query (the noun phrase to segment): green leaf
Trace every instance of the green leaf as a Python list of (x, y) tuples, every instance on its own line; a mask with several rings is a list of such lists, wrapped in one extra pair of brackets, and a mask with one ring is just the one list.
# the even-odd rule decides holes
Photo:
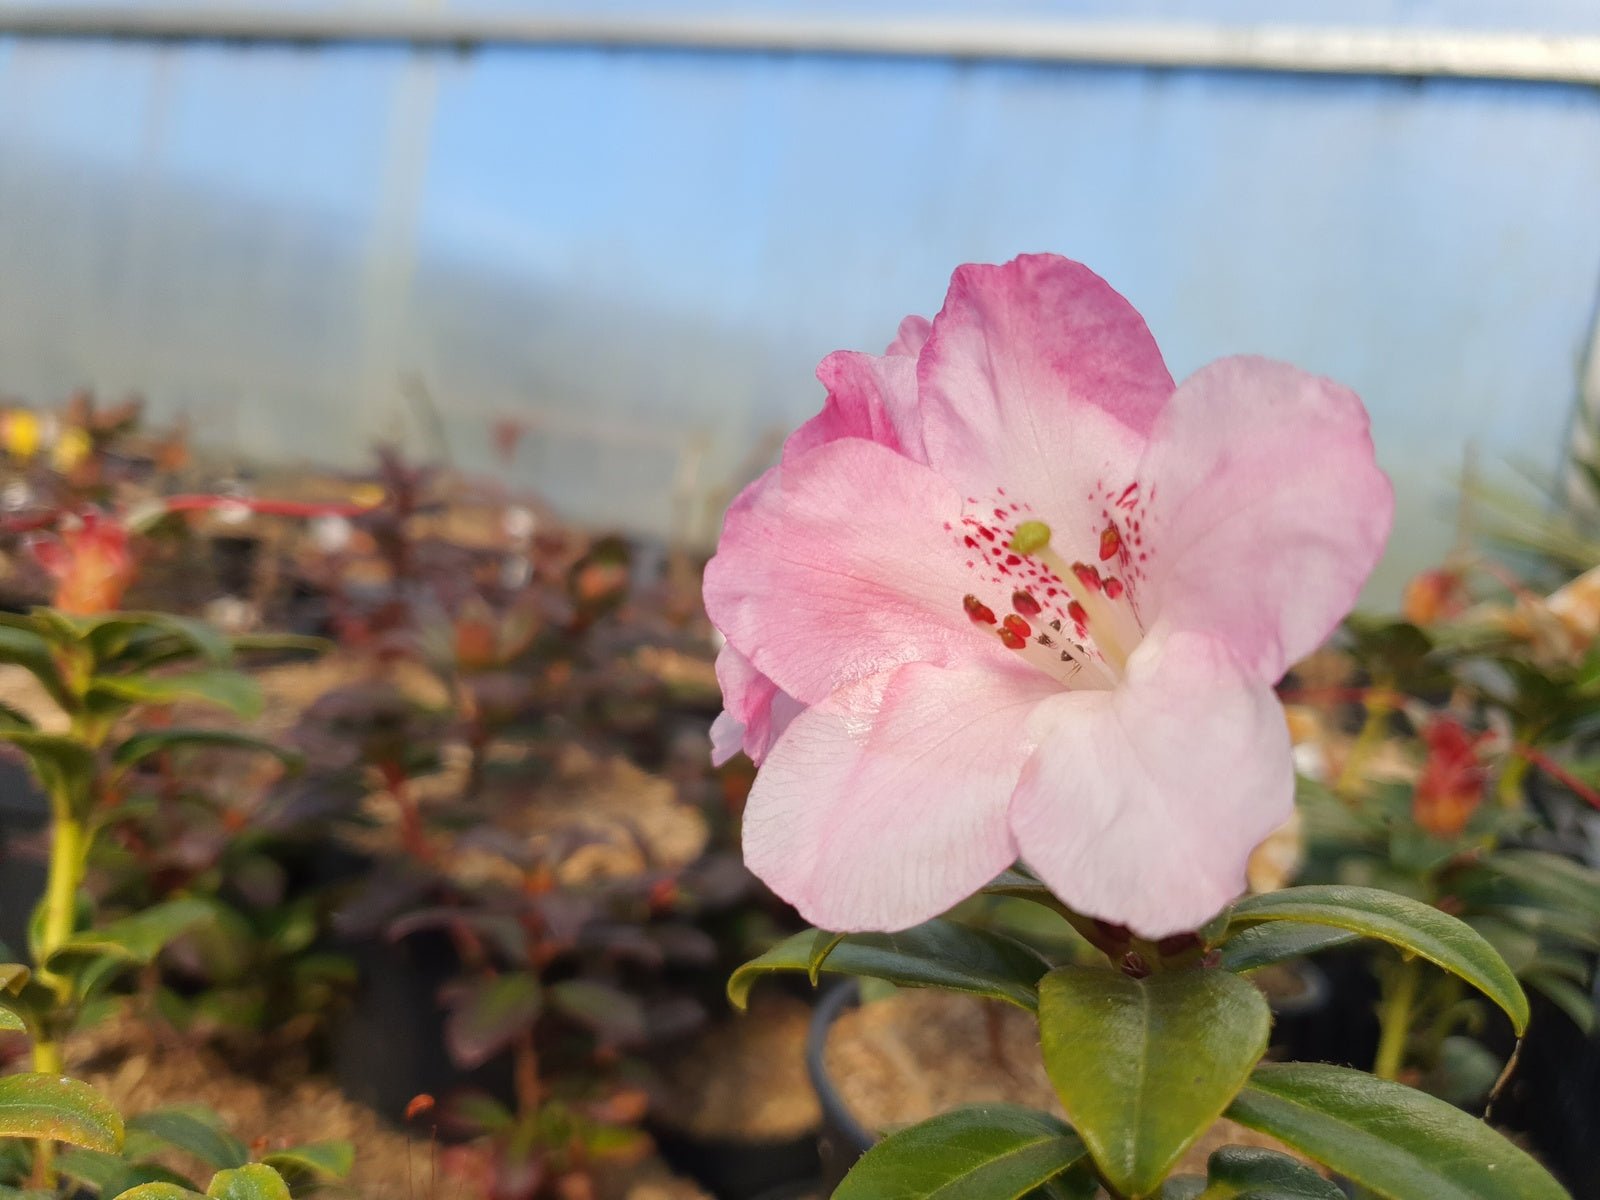
[(26, 1032), (28, 1026), (19, 1014), (4, 1004), (0, 1002), (0, 1031), (7, 1032)]
[(0, 1077), (0, 1136), (47, 1139), (110, 1153), (120, 1149), (124, 1134), (123, 1123), (115, 1109), (89, 1085), (53, 1074), (26, 1073)]
[(537, 976), (527, 972), (514, 972), (465, 983), (451, 988), (445, 998), (450, 1011), (445, 1028), (446, 1045), (457, 1064), (469, 1069), (482, 1064), (507, 1046), (536, 1020), (542, 1005), (542, 990)]
[(1425, 1093), (1351, 1069), (1320, 1064), (1288, 1063), (1261, 1065), (1227, 1111), (1230, 1118), (1285, 1142), (1387, 1200), (1570, 1200), (1566, 1192), (1537, 1162), (1487, 1125), (1451, 1105)]
[(217, 668), (162, 675), (95, 676), (85, 696), (89, 704), (100, 709), (114, 709), (133, 704), (172, 704), (185, 701), (205, 703), (226, 709), (245, 720), (259, 715), (263, 702), (259, 687), (251, 677), (240, 672)]
[(32, 974), (27, 966), (17, 963), (0, 963), (0, 992), (6, 992), (14, 995), (20, 992)]
[(291, 1200), (290, 1191), (281, 1176), (268, 1165), (254, 1163), (235, 1169), (218, 1172), (212, 1179), (205, 1194), (211, 1200)]
[(193, 1155), (213, 1169), (243, 1166), (251, 1157), (244, 1144), (220, 1126), (214, 1113), (186, 1107), (170, 1107), (151, 1111), (129, 1119), (127, 1129), (148, 1133), (177, 1148)]
[(10, 624), (2, 624), (0, 628), (0, 661), (17, 665), (34, 675), (56, 703), (69, 711), (76, 707), (75, 701), (63, 683), (51, 643), (37, 632)]
[(1525, 976), (1525, 982), (1538, 991), (1563, 1011), (1586, 1036), (1593, 1036), (1597, 1026), (1597, 1013), (1594, 1001), (1585, 989), (1558, 975), (1532, 969)]
[(215, 918), (211, 903), (196, 899), (178, 899), (153, 906), (95, 929), (80, 931), (64, 942), (53, 952), (47, 965), (53, 970), (62, 970), (66, 960), (85, 957), (110, 957), (131, 963), (144, 964), (152, 961), (167, 943), (201, 923)]
[(97, 765), (93, 752), (83, 743), (67, 735), (5, 728), (0, 730), (0, 740), (15, 745), (27, 758), (42, 787), (51, 798), (62, 797), (73, 811), (80, 811), (88, 804)]
[(1527, 895), (1562, 910), (1586, 912), (1594, 921), (1600, 921), (1600, 873), (1564, 856), (1537, 851), (1508, 849), (1492, 853), (1479, 860), (1478, 867), (1489, 876), (1497, 876), (1510, 882)]
[(286, 652), (301, 652), (309, 654), (324, 654), (333, 649), (335, 643), (327, 639), (317, 637), (284, 633), (257, 633), (234, 636), (231, 640), (232, 649), (237, 653), (261, 652), (265, 653)]
[(175, 1184), (164, 1182), (156, 1182), (139, 1185), (118, 1194), (113, 1200), (204, 1200), (201, 1194)]
[(1352, 932), (1323, 926), (1284, 921), (1267, 923), (1231, 930), (1219, 950), (1221, 967), (1235, 973), (1245, 973), (1265, 966), (1306, 956), (1355, 941), (1360, 936)]
[(288, 1176), (302, 1174), (321, 1179), (343, 1179), (353, 1170), (355, 1153), (353, 1145), (347, 1141), (325, 1141), (294, 1146), (264, 1155), (261, 1162)]
[(9, 703), (0, 702), (0, 728), (10, 728), (20, 730), (30, 730), (36, 728), (36, 724), (31, 716)]
[[(201, 659), (215, 666), (227, 666), (232, 660), (232, 651), (229, 639), (213, 626), (203, 620), (156, 612), (118, 612), (92, 621), (84, 636), (101, 663), (112, 663), (125, 656), (137, 661), (143, 661), (147, 651), (157, 651), (165, 662), (177, 656)], [(177, 641), (176, 655), (163, 642)]]
[[(1050, 966), (1031, 949), (1002, 935), (940, 919), (894, 934), (869, 933), (845, 935), (821, 964), (822, 971), (883, 980), (901, 986), (932, 987), (990, 997), (1033, 1011), (1038, 1005), (1037, 982)], [(827, 931), (809, 930), (797, 933), (735, 971), (728, 984), (729, 999), (740, 1009), (745, 1007), (751, 987), (764, 974), (781, 971), (810, 972), (816, 946), (832, 941), (836, 935)]]
[(1344, 1194), (1339, 1187), (1308, 1166), (1280, 1153), (1266, 1149), (1229, 1146), (1215, 1151), (1208, 1160), (1207, 1183), (1197, 1200), (1344, 1200)]
[(1469, 982), (1505, 1010), (1519, 1036), (1525, 1030), (1529, 1014), (1527, 998), (1508, 966), (1483, 937), (1459, 920), (1421, 902), (1376, 889), (1330, 885), (1291, 888), (1246, 898), (1233, 907), (1228, 928), (1274, 921), (1289, 921), (1330, 926), (1385, 941), (1423, 958)]
[(292, 749), (264, 739), (229, 730), (198, 728), (167, 728), (136, 733), (117, 746), (113, 753), (113, 762), (117, 767), (125, 769), (152, 755), (174, 749), (205, 747), (240, 749), (269, 753), (287, 763), (297, 763), (301, 756)]
[(818, 986), (823, 965), (831, 953), (845, 938), (845, 934), (835, 934), (826, 938), (818, 938), (813, 942), (807, 967), (808, 980), (812, 987)]
[(1140, 1197), (1154, 1192), (1184, 1152), (1222, 1113), (1266, 1050), (1272, 1017), (1264, 996), (1248, 981), (1221, 970), (1174, 971), (1137, 979), (1109, 969), (1068, 965), (1052, 971), (1040, 983), (1039, 1023), (1045, 1067), (1073, 1126), (1082, 1137), (1106, 1181), (1120, 1194)]
[(960, 1108), (894, 1133), (867, 1151), (833, 1194), (833, 1200), (1018, 1200), (1082, 1159), (1087, 1150), (1075, 1132), (1052, 1116), (1019, 1106), (995, 1104)]

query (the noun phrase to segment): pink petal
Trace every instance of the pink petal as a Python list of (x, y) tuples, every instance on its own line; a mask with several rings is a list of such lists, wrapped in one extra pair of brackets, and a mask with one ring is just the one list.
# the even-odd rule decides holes
[(999, 266), (969, 265), (958, 268), (918, 364), (927, 462), (971, 496), (986, 499), (1003, 487), (1007, 495), (1031, 503), (1036, 516), (1056, 529), (1056, 548), (1070, 558), (1086, 557), (1100, 531), (1088, 517), (1089, 497), (1130, 483), (1149, 429), (1173, 390), (1172, 380), (1144, 321), (1125, 299), (1086, 267), (1056, 256), (1032, 255)]
[(902, 929), (934, 917), (970, 895), (1015, 860), (1016, 848), (1006, 820), (1007, 801), (1029, 750), (1023, 732), (1030, 708), (1058, 689), (1042, 674), (1013, 662), (1000, 669), (945, 670), (917, 663), (849, 685), (797, 717), (759, 772), (745, 811), (743, 838), (746, 865), (811, 922), (834, 931)]
[(760, 672), (741, 654), (730, 645), (724, 645), (717, 658), (716, 669), (726, 709), (712, 726), (713, 764), (720, 766), (742, 750), (759, 765), (788, 724), (803, 709), (801, 705)]
[(842, 685), (914, 660), (949, 666), (969, 662), (1011, 663), (995, 634), (979, 631), (966, 614), (962, 602), (975, 577), (965, 566), (955, 532), (962, 513), (961, 497), (934, 473), (883, 446), (852, 438), (825, 444), (776, 467), (741, 494), (728, 513), (717, 553), (705, 571), (704, 596), (711, 620), (758, 671), (802, 704), (819, 703)]
[(1322, 643), (1350, 607), (1381, 553), (1393, 518), (1393, 488), (1376, 463), (1365, 410), (1354, 392), (1288, 365), (1255, 357), (1235, 357), (1206, 366), (1183, 383), (1158, 421), (1139, 474), (1147, 510), (1142, 533), (1150, 548), (1149, 579), (1139, 598), (1147, 618), (1217, 636), (1260, 678), (1273, 683), (1293, 663)]
[(911, 315), (902, 320), (895, 339), (884, 352), (888, 355), (899, 355), (915, 358), (919, 355), (931, 332), (931, 322), (921, 316)]
[(1289, 818), (1293, 808), (1293, 773), (1285, 718), (1273, 692), (1235, 660), (1223, 644), (1202, 635), (1182, 633), (1147, 639), (1129, 660), (1128, 678), (1114, 691), (1061, 693), (1036, 707), (1028, 729), (1040, 746), (1024, 770), (1013, 801), (1010, 820), (1023, 858), (1056, 895), (1080, 912), (1129, 927), (1142, 937), (1157, 938), (1198, 928), (1245, 889), (1247, 858), (1254, 847)]
[(800, 427), (785, 441), (784, 458), (788, 459), (840, 438), (860, 438), (882, 444), (923, 462), (921, 423), (917, 408), (915, 359), (893, 356), (876, 356), (843, 350), (827, 356), (818, 367), (817, 376), (828, 391), (823, 410)]

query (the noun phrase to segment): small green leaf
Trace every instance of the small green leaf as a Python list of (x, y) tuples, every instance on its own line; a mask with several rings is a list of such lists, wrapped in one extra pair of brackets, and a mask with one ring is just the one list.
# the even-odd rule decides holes
[(139, 1185), (118, 1194), (113, 1200), (205, 1200), (202, 1195), (189, 1189), (167, 1182), (153, 1182)]
[(259, 1163), (254, 1163), (235, 1169), (218, 1172), (212, 1179), (205, 1194), (211, 1200), (291, 1200), (290, 1191), (281, 1176), (269, 1166)]
[(1138, 979), (1108, 969), (1068, 965), (1052, 971), (1040, 983), (1040, 1030), (1045, 1067), (1069, 1117), (1108, 1183), (1122, 1195), (1143, 1196), (1154, 1192), (1184, 1152), (1222, 1113), (1266, 1050), (1272, 1017), (1264, 996), (1248, 981), (1221, 970), (1175, 971)]
[(342, 1179), (349, 1175), (354, 1165), (355, 1152), (352, 1143), (345, 1141), (325, 1141), (294, 1146), (263, 1155), (262, 1162), (287, 1176), (302, 1174), (321, 1179)]
[(1566, 1192), (1538, 1163), (1489, 1126), (1434, 1096), (1351, 1069), (1317, 1063), (1262, 1064), (1228, 1109), (1228, 1117), (1270, 1135), (1389, 1200), (1569, 1200)]
[(1236, 973), (1245, 973), (1265, 966), (1306, 956), (1355, 941), (1359, 935), (1349, 931), (1322, 926), (1286, 921), (1268, 923), (1231, 930), (1219, 950), (1221, 967)]
[(130, 963), (143, 964), (151, 962), (167, 943), (202, 922), (214, 919), (214, 910), (209, 902), (196, 899), (178, 899), (153, 906), (95, 929), (80, 931), (56, 948), (47, 965), (53, 970), (61, 970), (66, 959), (110, 956)]
[(1600, 873), (1564, 856), (1531, 850), (1505, 849), (1486, 855), (1476, 865), (1487, 877), (1506, 880), (1528, 896), (1565, 911), (1582, 911), (1595, 921), (1600, 921)]
[(1196, 1200), (1344, 1200), (1344, 1194), (1339, 1187), (1306, 1165), (1278, 1152), (1260, 1148), (1229, 1146), (1215, 1151), (1208, 1160), (1207, 1184)]
[(295, 750), (267, 740), (230, 730), (198, 728), (188, 729), (167, 728), (136, 733), (117, 746), (113, 752), (113, 762), (117, 767), (125, 769), (152, 755), (174, 749), (199, 748), (222, 748), (258, 751), (273, 755), (286, 763), (297, 763), (301, 757)]
[(4, 1004), (0, 1002), (0, 1032), (26, 1032), (27, 1028), (26, 1023), (18, 1013)]
[(241, 1141), (221, 1127), (214, 1113), (186, 1107), (171, 1107), (150, 1111), (127, 1120), (127, 1128), (150, 1134), (185, 1152), (192, 1154), (214, 1170), (242, 1166), (251, 1159), (248, 1150)]
[(250, 676), (236, 671), (217, 668), (162, 675), (95, 676), (85, 696), (91, 707), (115, 709), (133, 704), (172, 704), (185, 701), (205, 703), (226, 709), (247, 720), (260, 714), (263, 701), (259, 686)]
[(75, 701), (62, 681), (51, 642), (33, 629), (26, 629), (10, 624), (0, 624), (0, 661), (18, 665), (34, 676), (59, 706), (70, 711), (76, 707)]
[(450, 1010), (445, 1029), (446, 1044), (457, 1064), (469, 1069), (480, 1065), (506, 1047), (538, 1017), (542, 1004), (542, 990), (537, 976), (528, 972), (514, 972), (453, 986), (445, 998)]
[[(901, 986), (932, 987), (1001, 999), (1030, 1011), (1038, 1007), (1037, 982), (1050, 966), (1029, 948), (999, 934), (940, 919), (895, 934), (867, 933), (846, 935), (820, 965), (825, 972), (880, 979)], [(764, 974), (782, 971), (809, 972), (817, 945), (831, 941), (837, 936), (827, 931), (808, 930), (795, 934), (734, 972), (727, 987), (729, 998), (737, 1008), (745, 1008), (752, 985)]]
[(0, 1136), (47, 1139), (110, 1153), (120, 1149), (124, 1134), (123, 1123), (115, 1109), (88, 1084), (51, 1074), (26, 1073), (0, 1077)]
[(1459, 920), (1421, 902), (1376, 889), (1333, 885), (1294, 887), (1247, 898), (1234, 905), (1228, 929), (1272, 921), (1289, 921), (1330, 926), (1388, 942), (1427, 960), (1471, 983), (1506, 1011), (1519, 1035), (1526, 1029), (1529, 1013), (1527, 999), (1511, 970), (1483, 937)]
[(808, 980), (813, 988), (819, 984), (823, 964), (836, 947), (843, 941), (846, 935), (842, 934), (835, 934), (826, 938), (818, 938), (814, 941), (807, 967)]
[(326, 654), (336, 645), (328, 639), (311, 636), (282, 633), (257, 633), (234, 636), (231, 640), (232, 649), (237, 653), (260, 653), (299, 652), (309, 654)]
[(49, 796), (63, 798), (73, 811), (81, 811), (87, 805), (96, 770), (95, 755), (85, 744), (67, 735), (6, 728), (0, 730), (0, 740), (15, 745), (27, 758), (41, 785)]
[(0, 992), (15, 994), (19, 993), (28, 981), (31, 973), (27, 966), (17, 963), (0, 963)]
[(228, 666), (232, 655), (229, 639), (206, 621), (160, 612), (120, 612), (91, 620), (84, 636), (101, 663), (111, 664), (125, 658), (145, 664), (148, 652), (158, 653), (162, 661), (170, 661), (177, 657), (198, 658), (214, 666)]
[(1087, 1148), (1073, 1131), (1054, 1117), (1019, 1106), (996, 1104), (959, 1108), (890, 1135), (866, 1152), (833, 1194), (834, 1200), (1019, 1200), (1084, 1158)]

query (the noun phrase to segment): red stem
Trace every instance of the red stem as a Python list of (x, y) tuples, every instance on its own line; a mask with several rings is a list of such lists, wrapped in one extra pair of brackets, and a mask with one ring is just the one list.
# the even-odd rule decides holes
[(1564, 785), (1596, 810), (1600, 810), (1600, 792), (1582, 781), (1539, 750), (1531, 746), (1518, 745), (1513, 747), (1512, 752), (1546, 773)]

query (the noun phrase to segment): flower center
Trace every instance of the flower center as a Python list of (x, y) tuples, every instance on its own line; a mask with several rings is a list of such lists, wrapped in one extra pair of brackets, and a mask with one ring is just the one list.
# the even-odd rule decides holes
[(967, 516), (958, 535), (970, 569), (980, 576), (982, 594), (970, 593), (963, 598), (963, 608), (975, 625), (990, 631), (1008, 648), (1070, 688), (1110, 688), (1123, 677), (1128, 658), (1144, 635), (1132, 584), (1144, 575), (1135, 549), (1143, 538), (1127, 538), (1110, 513), (1098, 533), (1098, 562), (1069, 561), (1053, 546), (1050, 526), (1031, 518), (1023, 504), (1004, 501), (993, 509), (994, 522)]

